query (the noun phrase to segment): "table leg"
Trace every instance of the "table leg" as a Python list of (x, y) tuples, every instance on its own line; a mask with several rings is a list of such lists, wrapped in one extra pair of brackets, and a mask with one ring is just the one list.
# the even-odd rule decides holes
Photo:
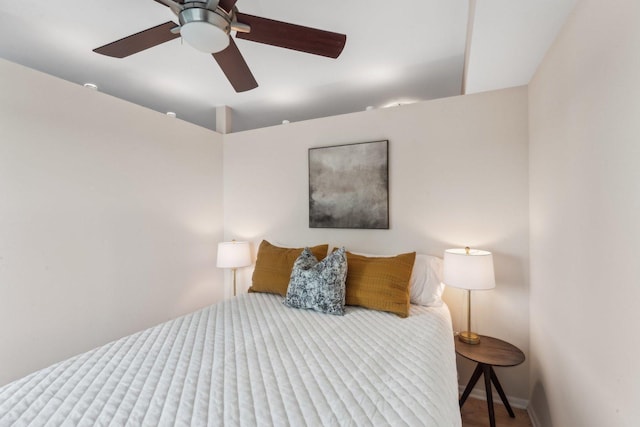
[(511, 418), (515, 418), (515, 415), (511, 407), (498, 379), (493, 368), (490, 368), (491, 374), (491, 378), (493, 383), (495, 387)]
[(463, 405), (474, 387), (483, 371), (480, 363), (478, 363), (465, 389), (459, 401), (460, 409)]
[(491, 365), (482, 364), (482, 370), (483, 370), (485, 386), (487, 402), (490, 423), (490, 427), (495, 427), (495, 417), (493, 403), (493, 399), (491, 387)]

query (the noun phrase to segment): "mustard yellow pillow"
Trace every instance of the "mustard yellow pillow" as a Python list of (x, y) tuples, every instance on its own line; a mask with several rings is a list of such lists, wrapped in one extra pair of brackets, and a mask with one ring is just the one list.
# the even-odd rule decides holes
[[(301, 254), (304, 248), (284, 248), (273, 245), (264, 239), (259, 246), (256, 263), (252, 278), (252, 285), (249, 289), (249, 292), (259, 292), (279, 294), (285, 296), (286, 294), (293, 266), (296, 260)], [(328, 244), (315, 246), (310, 248), (316, 259), (320, 261), (326, 257), (328, 250)]]
[(403, 254), (392, 257), (368, 257), (347, 252), (346, 305), (354, 305), (394, 313), (402, 317), (408, 317), (410, 308), (410, 279), (416, 255), (415, 252)]

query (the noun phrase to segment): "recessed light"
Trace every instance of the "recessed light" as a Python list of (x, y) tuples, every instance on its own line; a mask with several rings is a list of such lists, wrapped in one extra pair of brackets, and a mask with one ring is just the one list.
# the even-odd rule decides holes
[(84, 83), (84, 85), (83, 86), (92, 90), (97, 90), (98, 88), (98, 86), (96, 84), (92, 83)]
[(282, 124), (288, 124), (291, 122), (288, 120), (284, 120), (283, 119)]
[(177, 116), (175, 112), (170, 111), (165, 114), (168, 116), (174, 118), (178, 117)]
[(404, 98), (396, 100), (395, 100), (386, 104), (382, 106), (382, 108), (401, 107), (401, 106), (413, 104), (419, 102), (419, 100), (418, 99), (408, 98)]

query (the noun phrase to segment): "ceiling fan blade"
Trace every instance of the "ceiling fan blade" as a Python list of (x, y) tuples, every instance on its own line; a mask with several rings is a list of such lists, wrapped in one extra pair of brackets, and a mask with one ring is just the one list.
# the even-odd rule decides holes
[(346, 35), (273, 20), (241, 13), (237, 13), (237, 21), (248, 25), (252, 28), (249, 33), (237, 33), (236, 37), (239, 38), (299, 51), (333, 58), (337, 58), (343, 50), (346, 40)]
[(219, 0), (207, 0), (206, 3), (205, 8), (211, 10), (216, 10), (217, 7), (219, 3)]
[(231, 12), (237, 1), (238, 0), (220, 0), (218, 5), (222, 8), (228, 12)]
[(94, 52), (113, 57), (119, 58), (123, 58), (147, 49), (174, 39), (180, 37), (179, 33), (175, 34), (170, 31), (179, 25), (171, 21), (163, 24), (148, 29), (124, 38), (94, 49)]
[(230, 37), (230, 41), (229, 46), (225, 49), (212, 55), (224, 73), (236, 92), (243, 92), (259, 87), (248, 66), (232, 38)]

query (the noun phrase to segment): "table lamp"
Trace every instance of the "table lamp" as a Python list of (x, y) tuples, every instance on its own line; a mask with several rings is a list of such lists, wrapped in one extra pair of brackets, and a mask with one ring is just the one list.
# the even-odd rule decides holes
[(481, 341), (477, 333), (471, 332), (471, 290), (483, 290), (495, 288), (495, 280), (492, 253), (487, 251), (467, 248), (462, 249), (449, 249), (444, 252), (443, 283), (448, 286), (459, 288), (467, 290), (467, 330), (460, 333), (458, 337), (460, 341), (470, 344), (477, 344)]
[(234, 240), (230, 242), (222, 242), (218, 244), (217, 263), (217, 268), (231, 268), (233, 272), (233, 282), (234, 296), (236, 296), (236, 272), (237, 268), (248, 266), (252, 264), (249, 243), (247, 242), (239, 242)]

